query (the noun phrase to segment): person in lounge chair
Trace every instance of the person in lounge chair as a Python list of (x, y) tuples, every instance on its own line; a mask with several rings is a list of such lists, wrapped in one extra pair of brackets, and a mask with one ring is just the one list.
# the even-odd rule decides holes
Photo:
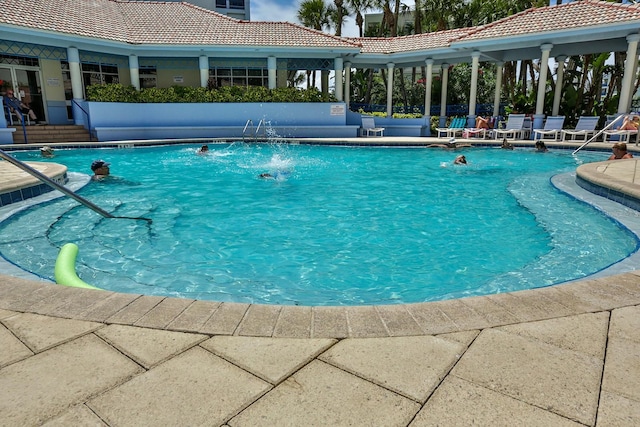
[(482, 116), (478, 116), (475, 120), (475, 128), (478, 129), (491, 129), (491, 126), (490, 119)]
[(632, 154), (627, 152), (627, 147), (626, 143), (615, 143), (612, 147), (613, 154), (607, 159), (609, 160), (624, 159), (628, 159), (633, 158)]
[(640, 116), (634, 115), (627, 115), (624, 119), (622, 124), (620, 128), (620, 130), (627, 130), (636, 131), (639, 129), (640, 125)]

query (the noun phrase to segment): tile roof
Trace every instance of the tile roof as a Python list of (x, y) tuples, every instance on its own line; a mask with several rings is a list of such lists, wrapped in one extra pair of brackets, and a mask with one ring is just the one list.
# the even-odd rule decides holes
[(4, 10), (0, 16), (0, 23), (10, 24), (22, 27), (134, 44), (161, 44), (235, 46), (295, 46), (303, 48), (359, 48), (359, 43), (286, 22), (270, 22), (242, 21), (183, 2), (95, 0), (2, 0)]
[(564, 30), (598, 28), (613, 24), (640, 22), (640, 6), (619, 4), (596, 0), (582, 0), (564, 4), (530, 9), (483, 26), (450, 30), (392, 38), (342, 38), (287, 22), (270, 22), (242, 21), (183, 2), (103, 0), (2, 0), (3, 11), (0, 15), (0, 24), (8, 24), (20, 27), (138, 45), (169, 45), (242, 46), (338, 49), (359, 49), (364, 54), (388, 54), (450, 48), (452, 44), (556, 32)]
[(450, 30), (391, 38), (376, 38), (372, 37), (362, 38), (351, 38), (349, 39), (362, 45), (361, 53), (367, 53), (389, 54), (393, 53), (442, 48), (450, 47), (450, 43), (469, 33), (473, 29), (469, 28), (464, 28)]
[(623, 4), (594, 0), (581, 0), (565, 4), (528, 9), (524, 11), (483, 26), (476, 27), (467, 35), (461, 38), (460, 41), (472, 41), (493, 38), (515, 37), (525, 35), (592, 27), (598, 27), (627, 22), (633, 23), (640, 20), (640, 6), (636, 4)]

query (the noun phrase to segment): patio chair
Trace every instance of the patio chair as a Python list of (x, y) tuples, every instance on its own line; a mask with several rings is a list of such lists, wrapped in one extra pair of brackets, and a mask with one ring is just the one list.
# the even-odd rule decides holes
[(369, 136), (373, 135), (374, 136), (378, 135), (382, 137), (384, 133), (385, 128), (376, 127), (374, 117), (362, 117), (362, 121), (361, 136)]
[(553, 141), (557, 141), (560, 137), (561, 132), (564, 126), (565, 116), (548, 116), (543, 129), (534, 129), (534, 141), (539, 139), (543, 140), (548, 139)]
[(507, 122), (504, 129), (494, 129), (492, 132), (494, 138), (513, 139), (523, 139), (528, 131), (525, 127), (525, 114), (510, 114), (508, 117)]
[[(603, 142), (625, 142), (630, 143), (633, 136), (635, 136), (635, 145), (638, 145), (640, 133), (636, 130), (620, 129), (624, 121), (624, 117), (620, 117), (617, 121), (613, 128), (603, 131)], [(607, 122), (605, 127), (619, 117), (620, 116), (607, 116)]]
[(571, 130), (561, 130), (561, 140), (564, 141), (566, 140), (567, 136), (569, 136), (571, 141), (575, 141), (578, 136), (585, 141), (595, 134), (595, 129), (600, 118), (596, 116), (581, 116), (575, 128)]
[(466, 125), (466, 117), (454, 117), (447, 128), (436, 128), (438, 138), (444, 137), (451, 138), (462, 135), (464, 128)]

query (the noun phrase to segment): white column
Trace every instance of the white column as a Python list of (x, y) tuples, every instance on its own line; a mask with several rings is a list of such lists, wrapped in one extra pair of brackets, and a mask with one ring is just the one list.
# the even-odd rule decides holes
[(129, 65), (131, 84), (138, 91), (140, 90), (139, 71), (139, 63), (137, 55), (129, 55)]
[(349, 62), (345, 62), (344, 66), (345, 70), (345, 78), (344, 97), (344, 101), (347, 105), (347, 109), (349, 108), (350, 100), (350, 81), (351, 63)]
[(201, 55), (199, 58), (200, 85), (200, 86), (204, 88), (208, 87), (209, 75), (209, 58), (205, 55)]
[(635, 87), (635, 76), (637, 76), (638, 66), (638, 61), (637, 52), (634, 61), (634, 67), (632, 72), (631, 87), (631, 92), (630, 92), (626, 111), (631, 111), (631, 109), (634, 93), (633, 91)]
[(565, 66), (564, 62), (567, 56), (561, 55), (556, 57), (557, 66), (555, 87), (554, 98), (552, 109), (552, 115), (555, 116), (559, 114), (559, 109), (562, 95), (563, 79)]
[(539, 70), (538, 87), (536, 105), (536, 115), (540, 115), (544, 113), (544, 101), (546, 90), (547, 75), (549, 58), (551, 49), (553, 48), (553, 44), (543, 44), (541, 47), (542, 54), (541, 59), (539, 65)]
[(442, 64), (441, 91), (441, 105), (440, 112), (439, 127), (444, 127), (446, 123), (447, 91), (448, 87), (448, 72), (449, 64), (444, 63), (446, 64)]
[(387, 117), (392, 117), (393, 113), (392, 107), (393, 107), (392, 103), (393, 99), (393, 85), (394, 63), (388, 63), (387, 66), (388, 71), (387, 80)]
[(493, 117), (498, 117), (500, 112), (500, 107), (501, 91), (502, 81), (504, 69), (503, 70), (504, 64), (500, 62), (496, 64), (496, 83), (494, 97), (493, 113)]
[(267, 58), (268, 74), (268, 89), (275, 89), (277, 85), (277, 62), (276, 57), (270, 56)]
[(335, 58), (334, 61), (335, 85), (335, 95), (338, 101), (343, 101), (343, 58)]
[(480, 52), (475, 50), (472, 54), (471, 86), (470, 90), (469, 101), (469, 109), (467, 126), (471, 127), (475, 127), (476, 110), (477, 96), (478, 76), (479, 62)]
[(69, 47), (67, 50), (67, 59), (69, 64), (69, 68), (71, 81), (73, 98), (76, 99), (83, 99), (83, 82), (82, 78), (80, 65), (79, 52), (77, 48), (73, 47)]
[(432, 92), (432, 80), (433, 66), (434, 60), (430, 58), (425, 60), (426, 65), (425, 88), (424, 113), (424, 115), (427, 119), (427, 123), (430, 123), (431, 100)]
[(640, 34), (633, 34), (628, 36), (627, 37), (628, 47), (626, 57), (623, 80), (622, 81), (620, 97), (619, 99), (618, 114), (622, 114), (627, 112), (628, 106), (630, 104), (631, 92), (633, 87), (634, 79), (633, 71), (635, 68), (635, 63), (638, 57), (637, 55), (638, 41), (640, 41)]

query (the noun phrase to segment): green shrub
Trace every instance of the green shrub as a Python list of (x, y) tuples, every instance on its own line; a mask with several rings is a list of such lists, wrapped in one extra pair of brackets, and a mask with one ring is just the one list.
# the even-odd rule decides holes
[(92, 85), (87, 88), (87, 97), (88, 101), (105, 102), (148, 103), (203, 103), (214, 102), (219, 103), (242, 102), (261, 102), (265, 103), (272, 102), (335, 102), (336, 98), (332, 95), (325, 95), (316, 88), (306, 89), (301, 89), (289, 87), (272, 89), (254, 86), (247, 87), (237, 86), (227, 86), (213, 89), (198, 87), (174, 86), (167, 88), (144, 88), (138, 91), (132, 86), (124, 86), (120, 84), (110, 84), (106, 85)]

